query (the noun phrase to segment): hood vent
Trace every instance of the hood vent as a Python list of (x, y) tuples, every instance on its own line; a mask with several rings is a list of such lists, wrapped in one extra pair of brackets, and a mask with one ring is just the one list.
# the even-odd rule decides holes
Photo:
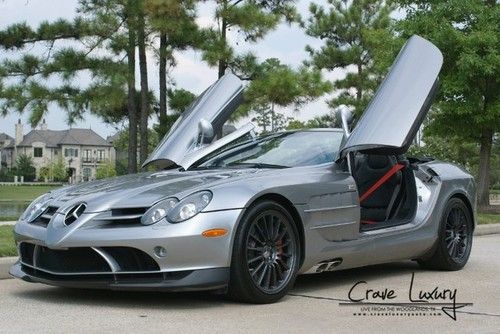
[(114, 208), (108, 211), (103, 212), (95, 217), (91, 223), (85, 225), (86, 228), (92, 228), (96, 227), (105, 228), (128, 227), (141, 226), (141, 219), (142, 215), (146, 212), (148, 208), (142, 207), (135, 207), (130, 208)]
[(31, 222), (31, 224), (38, 225), (38, 226), (47, 227), (52, 218), (57, 211), (58, 207), (50, 206), (40, 215), (40, 216)]
[(67, 227), (73, 223), (82, 215), (86, 208), (86, 206), (83, 202), (72, 207), (66, 214), (64, 219), (64, 223)]

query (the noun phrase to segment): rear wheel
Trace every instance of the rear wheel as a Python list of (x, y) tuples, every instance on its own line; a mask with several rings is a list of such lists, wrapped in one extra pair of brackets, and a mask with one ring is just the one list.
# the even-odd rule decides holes
[(290, 214), (280, 204), (270, 201), (263, 201), (250, 208), (240, 223), (236, 233), (232, 257), (229, 290), (229, 295), (235, 300), (254, 303), (272, 303), (277, 301), (285, 295), (293, 285), (299, 267), (300, 249), (297, 229)]
[(451, 198), (448, 202), (445, 208), (443, 216), (441, 220), (438, 243), (434, 253), (428, 258), (418, 260), (419, 264), (426, 268), (441, 270), (447, 270), (451, 271), (463, 268), (467, 262), (470, 255), (472, 245), (473, 225), (472, 217), (467, 207), (463, 201), (457, 198)]

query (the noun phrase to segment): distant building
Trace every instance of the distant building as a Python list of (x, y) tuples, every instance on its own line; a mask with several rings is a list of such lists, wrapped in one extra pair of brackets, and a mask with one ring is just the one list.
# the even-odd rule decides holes
[(5, 148), (14, 142), (14, 138), (4, 133), (0, 133), (0, 169), (8, 167), (7, 166), (7, 150), (5, 150)]
[(40, 129), (32, 130), (25, 135), (23, 133), (23, 125), (20, 120), (15, 126), (15, 139), (11, 140), (9, 144), (2, 149), (2, 165), (8, 168), (14, 167), (18, 156), (23, 154), (32, 157), (38, 178), (43, 167), (49, 167), (52, 162), (62, 158), (72, 182), (77, 182), (95, 179), (97, 167), (102, 163), (109, 162), (114, 165), (115, 163), (115, 150), (111, 144), (92, 130), (91, 129), (71, 128), (67, 130), (48, 130), (44, 119)]

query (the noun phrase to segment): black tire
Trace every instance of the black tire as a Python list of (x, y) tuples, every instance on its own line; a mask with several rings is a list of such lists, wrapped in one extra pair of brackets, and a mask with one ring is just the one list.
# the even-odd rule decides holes
[(447, 271), (454, 271), (462, 269), (467, 262), (472, 248), (473, 228), (473, 221), (470, 211), (462, 200), (458, 198), (453, 198), (448, 201), (446, 206), (440, 223), (438, 241), (435, 247), (433, 254), (423, 259), (419, 259), (418, 262), (423, 268)]
[(242, 302), (263, 304), (276, 302), (286, 295), (294, 283), (299, 268), (300, 254), (300, 244), (298, 232), (292, 216), (284, 207), (273, 201), (261, 201), (249, 208), (242, 219), (237, 229), (233, 247), (228, 294), (231, 299)]

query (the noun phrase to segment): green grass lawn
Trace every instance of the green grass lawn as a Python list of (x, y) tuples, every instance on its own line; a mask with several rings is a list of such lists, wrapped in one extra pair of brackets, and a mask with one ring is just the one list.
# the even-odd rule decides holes
[(500, 223), (500, 214), (488, 213), (479, 213), (477, 214), (478, 224), (489, 224)]
[(58, 188), (58, 186), (43, 185), (37, 186), (16, 186), (10, 185), (6, 186), (2, 185), (0, 188), (0, 201), (13, 201), (20, 202), (24, 201), (28, 202), (45, 193), (54, 189)]
[(13, 235), (13, 226), (0, 226), (0, 257), (12, 256), (16, 256), (17, 255), (17, 251), (15, 245)]

